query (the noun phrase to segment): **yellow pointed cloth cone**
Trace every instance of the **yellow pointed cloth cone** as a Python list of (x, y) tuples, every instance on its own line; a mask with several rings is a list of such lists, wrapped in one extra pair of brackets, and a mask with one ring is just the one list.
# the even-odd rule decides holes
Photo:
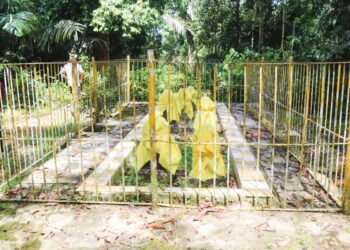
[(162, 113), (164, 113), (166, 111), (167, 113), (170, 112), (169, 120), (171, 121), (175, 121), (179, 122), (180, 120), (181, 112), (181, 108), (179, 103), (177, 99), (177, 95), (170, 91), (170, 99), (169, 96), (169, 92), (168, 90), (164, 90), (162, 94), (160, 95), (158, 99), (157, 110)]
[[(218, 178), (226, 175), (226, 170), (222, 154), (221, 155), (220, 137), (215, 131), (213, 126), (206, 124), (194, 133), (192, 139), (193, 142), (192, 169), (190, 173), (190, 177), (204, 181), (215, 178)], [(214, 144), (215, 139), (217, 144), (215, 146)], [(197, 143), (207, 143), (200, 145)], [(199, 171), (201, 168), (201, 174)]]
[[(176, 143), (174, 137), (171, 135), (169, 136), (170, 127), (166, 120), (162, 117), (160, 113), (157, 113), (156, 118), (156, 151), (159, 155), (159, 162), (166, 170), (174, 175), (181, 160), (181, 152), (179, 147)], [(150, 161), (150, 134), (149, 121), (147, 121), (144, 126), (142, 130), (142, 136), (141, 141), (137, 148), (137, 171), (139, 171), (146, 163)]]
[(215, 130), (217, 122), (217, 119), (215, 111), (215, 105), (213, 101), (208, 97), (202, 97), (200, 101), (200, 106), (201, 107), (197, 106), (198, 110), (196, 114), (194, 122), (194, 126), (195, 130), (198, 130), (200, 126), (209, 125), (213, 127)]
[(196, 92), (194, 88), (193, 87), (189, 87), (185, 89), (181, 88), (178, 93), (177, 96), (177, 101), (179, 105), (181, 112), (184, 111), (190, 119), (193, 119), (193, 107), (192, 102), (194, 102), (195, 104), (196, 98)]

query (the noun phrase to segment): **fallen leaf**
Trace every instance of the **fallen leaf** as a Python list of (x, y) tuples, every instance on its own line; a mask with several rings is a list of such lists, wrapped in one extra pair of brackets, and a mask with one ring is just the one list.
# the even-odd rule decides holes
[(268, 223), (268, 221), (264, 221), (266, 222), (261, 223), (254, 227), (256, 229), (258, 229), (262, 226)]
[(31, 215), (33, 215), (39, 212), (39, 210), (36, 210), (32, 212)]
[(162, 223), (165, 224), (170, 223), (174, 225), (175, 224), (177, 220), (175, 218), (171, 218), (167, 220)]
[(123, 245), (131, 247), (131, 245), (121, 241), (120, 244)]
[(165, 229), (165, 226), (163, 224), (157, 223), (150, 223), (152, 224), (148, 224), (145, 228), (152, 229)]
[(49, 239), (53, 237), (53, 236), (56, 234), (52, 231), (43, 238), (48, 239)]

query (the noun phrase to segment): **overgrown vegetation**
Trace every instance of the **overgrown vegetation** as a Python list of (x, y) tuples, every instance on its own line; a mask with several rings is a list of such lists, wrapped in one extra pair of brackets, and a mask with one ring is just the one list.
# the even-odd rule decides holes
[(202, 59), (221, 59), (238, 57), (242, 60), (259, 60), (264, 57), (268, 60), (284, 60), (291, 55), (297, 60), (345, 60), (349, 58), (350, 52), (349, 46), (350, 42), (349, 2), (344, 0), (309, 1), (301, 0), (294, 1), (286, 0), (248, 0), (244, 1), (234, 0), (175, 0), (165, 1), (153, 0), (149, 1), (141, 0), (68, 1), (60, 0), (54, 2), (46, 0), (0, 0), (0, 37), (3, 42), (0, 46), (0, 61), (6, 62), (55, 60), (66, 60), (70, 51), (91, 56), (95, 56), (99, 59), (124, 58), (129, 54), (133, 57), (145, 56), (146, 49), (155, 48), (158, 56), (167, 60), (177, 58), (186, 58), (190, 61)]

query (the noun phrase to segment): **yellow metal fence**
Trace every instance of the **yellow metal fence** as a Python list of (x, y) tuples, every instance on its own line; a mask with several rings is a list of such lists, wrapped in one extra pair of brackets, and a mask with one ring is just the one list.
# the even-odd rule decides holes
[(257, 208), (336, 211), (344, 207), (345, 212), (349, 210), (348, 200), (349, 138), (350, 65), (346, 63), (300, 63), (290, 61), (286, 63), (207, 63), (167, 62), (156, 60), (150, 51), (148, 60), (129, 59), (110, 61), (102, 61), (23, 64), (8, 64), (0, 66), (2, 87), (5, 94), (1, 101), (1, 173), (0, 178), (1, 200), (134, 203), (160, 205), (197, 205), (204, 202), (229, 206), (247, 201)]

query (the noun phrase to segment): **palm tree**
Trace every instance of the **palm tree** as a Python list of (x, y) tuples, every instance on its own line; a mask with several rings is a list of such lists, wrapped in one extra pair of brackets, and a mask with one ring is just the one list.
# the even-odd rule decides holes
[(169, 27), (173, 29), (178, 34), (184, 38), (188, 45), (188, 50), (187, 54), (188, 58), (188, 62), (191, 66), (193, 64), (195, 60), (194, 55), (195, 51), (194, 34), (193, 28), (195, 19), (194, 10), (193, 12), (192, 2), (190, 1), (187, 5), (186, 9), (186, 13), (184, 18), (181, 18), (179, 12), (175, 12), (169, 11), (162, 16), (164, 23)]
[(51, 51), (53, 46), (59, 44), (63, 44), (67, 42), (71, 43), (72, 52), (76, 52), (77, 43), (78, 43), (80, 39), (86, 31), (86, 26), (80, 23), (69, 20), (61, 20), (58, 22), (49, 24), (44, 32), (42, 37), (40, 41), (39, 47), (43, 50)]
[(46, 51), (51, 51), (54, 46), (65, 44), (69, 43), (68, 44), (70, 48), (70, 53), (78, 54), (85, 53), (92, 49), (95, 44), (106, 47), (106, 42), (101, 39), (92, 37), (87, 37), (86, 34), (87, 31), (86, 26), (78, 22), (71, 20), (60, 20), (59, 22), (50, 24), (44, 32), (39, 44), (40, 49)]
[(0, 0), (0, 28), (5, 31), (10, 35), (18, 37), (22, 37), (30, 34), (36, 31), (38, 27), (38, 20), (37, 16), (33, 13), (27, 10), (28, 6), (24, 6), (23, 1), (19, 0)]

